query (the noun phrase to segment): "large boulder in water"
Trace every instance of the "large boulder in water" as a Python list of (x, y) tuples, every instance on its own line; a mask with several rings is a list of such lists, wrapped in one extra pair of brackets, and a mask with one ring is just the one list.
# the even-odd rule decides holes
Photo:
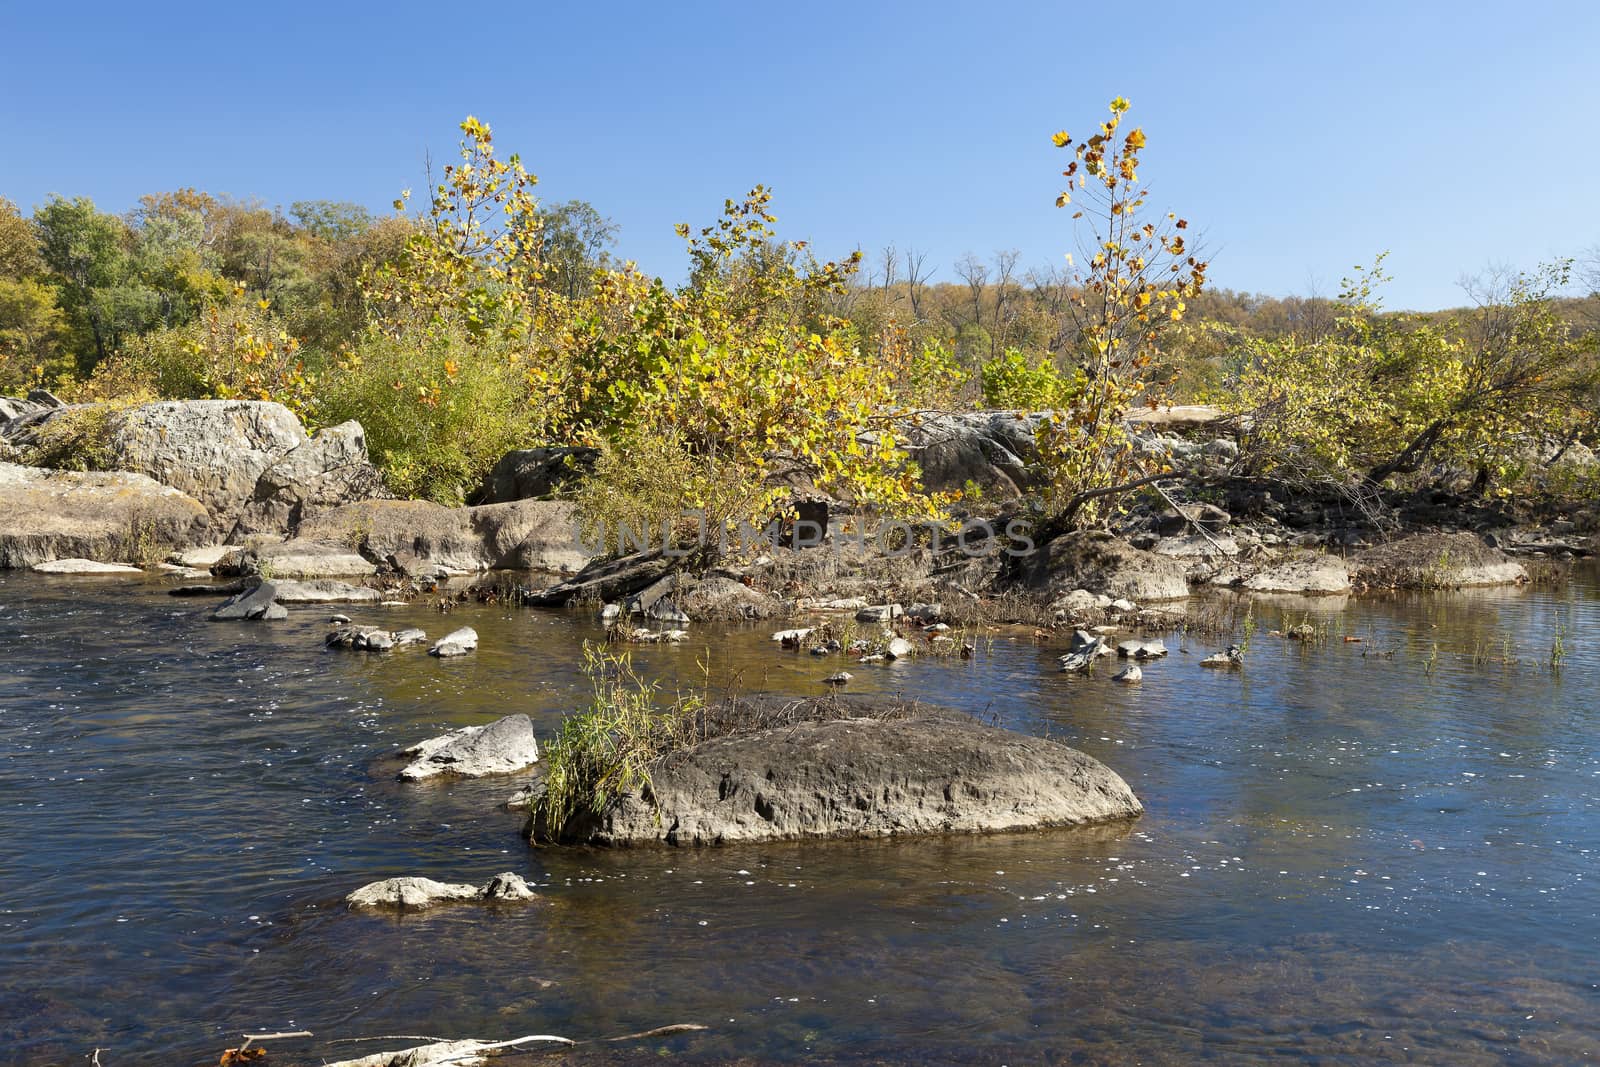
[(1030, 584), (1064, 592), (1080, 589), (1140, 604), (1186, 598), (1189, 593), (1186, 567), (1176, 559), (1136, 548), (1108, 533), (1097, 531), (1078, 531), (1057, 537), (1038, 549), (1030, 561), (1029, 576)]
[(420, 781), (442, 775), (477, 777), (523, 771), (539, 760), (539, 750), (531, 722), (527, 715), (518, 714), (505, 717), (487, 725), (466, 727), (425, 741), (400, 752), (412, 760), (397, 775), (402, 781)]
[(189, 496), (136, 473), (58, 471), (0, 463), (0, 568), (19, 568), (54, 559), (128, 560), (201, 543), (206, 539), (210, 523), (205, 508)]
[(709, 741), (665, 757), (654, 766), (646, 793), (625, 795), (598, 817), (581, 816), (553, 832), (535, 815), (527, 828), (532, 839), (603, 845), (658, 844), (690, 846), (785, 839), (991, 832), (1090, 824), (1138, 816), (1143, 807), (1125, 781), (1103, 764), (1058, 742), (992, 727), (964, 717), (899, 719), (849, 718), (794, 723)]

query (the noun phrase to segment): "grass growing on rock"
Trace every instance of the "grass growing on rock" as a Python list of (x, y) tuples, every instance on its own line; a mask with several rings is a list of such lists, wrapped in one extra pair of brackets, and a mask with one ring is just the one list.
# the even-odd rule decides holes
[(887, 720), (913, 717), (919, 706), (898, 701), (867, 703), (830, 694), (819, 698), (782, 700), (729, 694), (715, 701), (710, 699), (709, 666), (701, 663), (706, 680), (696, 689), (667, 692), (660, 683), (645, 678), (634, 668), (630, 655), (585, 644), (583, 670), (591, 678), (592, 694), (588, 707), (565, 720), (555, 740), (545, 749), (544, 793), (535, 800), (531, 815), (537, 841), (562, 841), (568, 828), (599, 817), (623, 795), (636, 794), (653, 803), (652, 771), (668, 755), (711, 740), (803, 723), (865, 717)]

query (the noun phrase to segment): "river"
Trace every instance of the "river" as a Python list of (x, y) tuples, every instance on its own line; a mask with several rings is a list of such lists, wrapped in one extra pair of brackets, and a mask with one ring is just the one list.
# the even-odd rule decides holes
[[(98, 1046), (103, 1065), (211, 1062), (244, 1031), (309, 1029), (322, 1039), (393, 1033), (496, 1039), (543, 1032), (590, 1040), (688, 1021), (708, 1031), (603, 1047), (587, 1059), (698, 1062), (1240, 1063), (1291, 1055), (1310, 1062), (1561, 1063), (1600, 1056), (1600, 643), (1600, 581), (1581, 570), (1567, 586), (1257, 606), (1245, 669), (1208, 672), (1196, 664), (1225, 640), (1175, 632), (1137, 689), (1055, 672), (1059, 648), (1010, 631), (987, 636), (972, 659), (852, 666), (852, 691), (903, 693), (1067, 741), (1125, 776), (1149, 809), (1132, 828), (949, 839), (789, 844), (692, 851), (530, 850), (501, 803), (514, 780), (401, 786), (373, 766), (402, 743), (522, 710), (547, 734), (587, 693), (577, 650), (600, 631), (588, 616), (495, 606), (367, 608), (349, 614), (429, 630), (475, 626), (482, 650), (459, 660), (324, 651), (327, 609), (299, 608), (279, 624), (207, 623), (208, 603), (169, 598), (158, 583), (0, 575), (0, 1063), (79, 1064)], [(763, 628), (694, 628), (691, 644), (635, 652), (646, 671), (692, 684), (707, 656), (714, 676), (754, 689), (814, 694), (834, 664), (778, 650)], [(516, 909), (449, 908), (403, 917), (349, 912), (340, 898), (365, 882), (404, 873), (478, 883), (505, 869), (539, 883), (545, 901)], [(271, 1063), (315, 1062), (376, 1047), (275, 1044)], [(1333, 636), (1309, 646), (1269, 635), (1309, 617)]]

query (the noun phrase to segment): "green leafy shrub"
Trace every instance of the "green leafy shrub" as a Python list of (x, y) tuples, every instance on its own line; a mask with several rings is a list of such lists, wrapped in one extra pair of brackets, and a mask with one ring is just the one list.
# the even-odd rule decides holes
[(530, 443), (532, 420), (526, 376), (493, 341), (475, 341), (459, 329), (449, 327), (399, 339), (371, 330), (322, 376), (319, 394), (311, 413), (317, 424), (328, 425), (355, 418), (366, 430), (369, 451), (392, 491), (450, 506), (461, 505), (493, 464), (510, 449)]
[(1032, 360), (1018, 349), (1008, 348), (1000, 355), (984, 363), (980, 370), (984, 405), (990, 408), (1007, 408), (1034, 412), (1052, 410), (1067, 406), (1084, 385), (1081, 375), (1062, 374), (1047, 353)]

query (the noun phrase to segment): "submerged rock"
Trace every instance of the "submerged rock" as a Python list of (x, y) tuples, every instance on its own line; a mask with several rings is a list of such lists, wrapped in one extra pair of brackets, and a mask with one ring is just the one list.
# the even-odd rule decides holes
[(1142, 669), (1136, 664), (1130, 664), (1112, 678), (1113, 681), (1125, 684), (1139, 684), (1142, 680)]
[(1115, 654), (1115, 650), (1101, 636), (1078, 629), (1074, 634), (1072, 643), (1067, 654), (1059, 658), (1061, 672), (1075, 673), (1085, 671), (1099, 658)]
[(455, 883), (445, 883), (422, 877), (396, 877), (369, 884), (354, 891), (345, 898), (351, 908), (386, 907), (410, 909), (422, 909), (444, 902), (475, 900), (479, 898), (480, 888), (471, 885)]
[[(398, 635), (377, 626), (367, 625), (350, 625), (347, 620), (342, 623), (337, 623), (334, 629), (329, 631), (324, 640), (326, 646), (332, 648), (346, 648), (378, 651), (387, 650), (399, 643)], [(342, 615), (338, 619), (346, 619)]]
[(422, 742), (399, 753), (413, 760), (397, 774), (400, 780), (413, 782), (447, 774), (462, 777), (478, 777), (523, 771), (539, 760), (539, 747), (528, 715), (519, 714), (505, 717), (487, 725), (466, 727)]
[(489, 880), (480, 890), (481, 899), (488, 901), (521, 901), (535, 899), (537, 895), (530, 885), (520, 876), (511, 872), (502, 872)]
[(1243, 650), (1236, 644), (1223, 651), (1212, 655), (1200, 661), (1199, 666), (1209, 668), (1223, 668), (1228, 669), (1240, 667), (1243, 662)]
[(552, 834), (532, 819), (527, 830), (533, 839), (604, 845), (644, 844), (709, 845), (780, 839), (989, 832), (1094, 823), (1137, 816), (1144, 809), (1125, 781), (1098, 761), (1056, 742), (984, 725), (966, 718), (846, 719), (810, 721), (714, 740), (666, 757), (652, 768), (649, 795), (627, 794), (600, 816), (580, 819)]
[(1145, 640), (1135, 639), (1130, 639), (1117, 644), (1116, 653), (1121, 658), (1132, 658), (1138, 660), (1148, 660), (1166, 656), (1168, 651), (1163, 641), (1156, 639)]

